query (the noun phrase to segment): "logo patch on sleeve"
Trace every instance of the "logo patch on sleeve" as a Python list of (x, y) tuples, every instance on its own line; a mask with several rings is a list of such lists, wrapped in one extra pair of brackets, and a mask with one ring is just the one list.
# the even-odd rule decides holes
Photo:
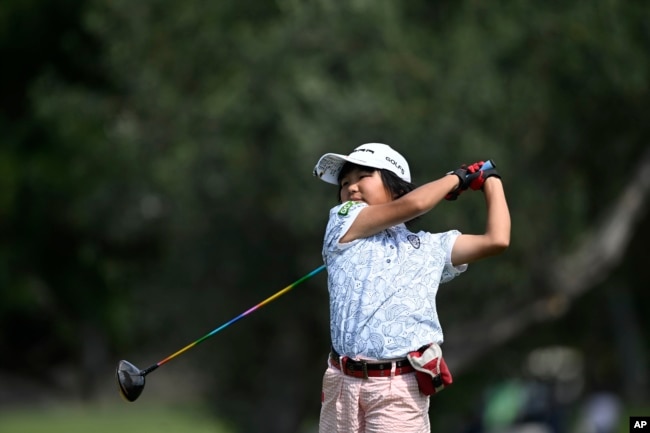
[(407, 236), (407, 238), (408, 240), (415, 249), (419, 249), (420, 247), (420, 240), (418, 236), (413, 234), (411, 234)]
[(354, 202), (352, 201), (348, 201), (342, 206), (338, 212), (339, 215), (343, 216), (347, 216), (350, 209), (353, 206)]

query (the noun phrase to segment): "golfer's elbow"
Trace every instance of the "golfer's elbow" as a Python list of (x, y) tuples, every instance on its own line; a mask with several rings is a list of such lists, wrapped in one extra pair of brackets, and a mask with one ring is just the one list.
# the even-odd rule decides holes
[(510, 245), (510, 237), (509, 233), (504, 233), (504, 234), (492, 237), (490, 244), (490, 249), (492, 254), (494, 255), (503, 253)]

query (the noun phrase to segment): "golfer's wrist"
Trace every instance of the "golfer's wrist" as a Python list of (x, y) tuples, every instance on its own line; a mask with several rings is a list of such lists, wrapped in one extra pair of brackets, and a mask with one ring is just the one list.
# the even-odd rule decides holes
[(489, 194), (495, 191), (503, 190), (503, 186), (502, 182), (500, 178), (496, 176), (491, 176), (486, 179), (481, 189), (484, 193)]
[(456, 190), (460, 187), (461, 183), (461, 179), (459, 175), (454, 172), (450, 172), (442, 179), (444, 179), (448, 180), (450, 187), (449, 191), (447, 192), (452, 192)]
[(493, 187), (494, 185), (498, 185), (502, 184), (502, 181), (500, 177), (496, 176), (491, 176), (486, 179), (485, 179), (483, 187), (485, 188), (489, 186)]

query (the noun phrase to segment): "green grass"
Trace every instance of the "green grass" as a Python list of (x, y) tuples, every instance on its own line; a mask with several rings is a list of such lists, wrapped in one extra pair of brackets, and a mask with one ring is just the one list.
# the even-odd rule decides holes
[(0, 410), (0, 432), (23, 433), (106, 433), (127, 432), (150, 433), (234, 433), (208, 416), (205, 412), (195, 409), (183, 409), (149, 405), (145, 406), (125, 403), (124, 405), (99, 406), (66, 406), (38, 409), (11, 409)]

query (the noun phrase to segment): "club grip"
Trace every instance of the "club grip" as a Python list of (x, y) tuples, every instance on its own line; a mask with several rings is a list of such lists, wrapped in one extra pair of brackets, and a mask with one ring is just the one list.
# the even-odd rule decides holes
[(496, 167), (496, 166), (492, 160), (490, 159), (487, 160), (483, 162), (485, 163), (481, 166), (481, 170), (488, 170)]

